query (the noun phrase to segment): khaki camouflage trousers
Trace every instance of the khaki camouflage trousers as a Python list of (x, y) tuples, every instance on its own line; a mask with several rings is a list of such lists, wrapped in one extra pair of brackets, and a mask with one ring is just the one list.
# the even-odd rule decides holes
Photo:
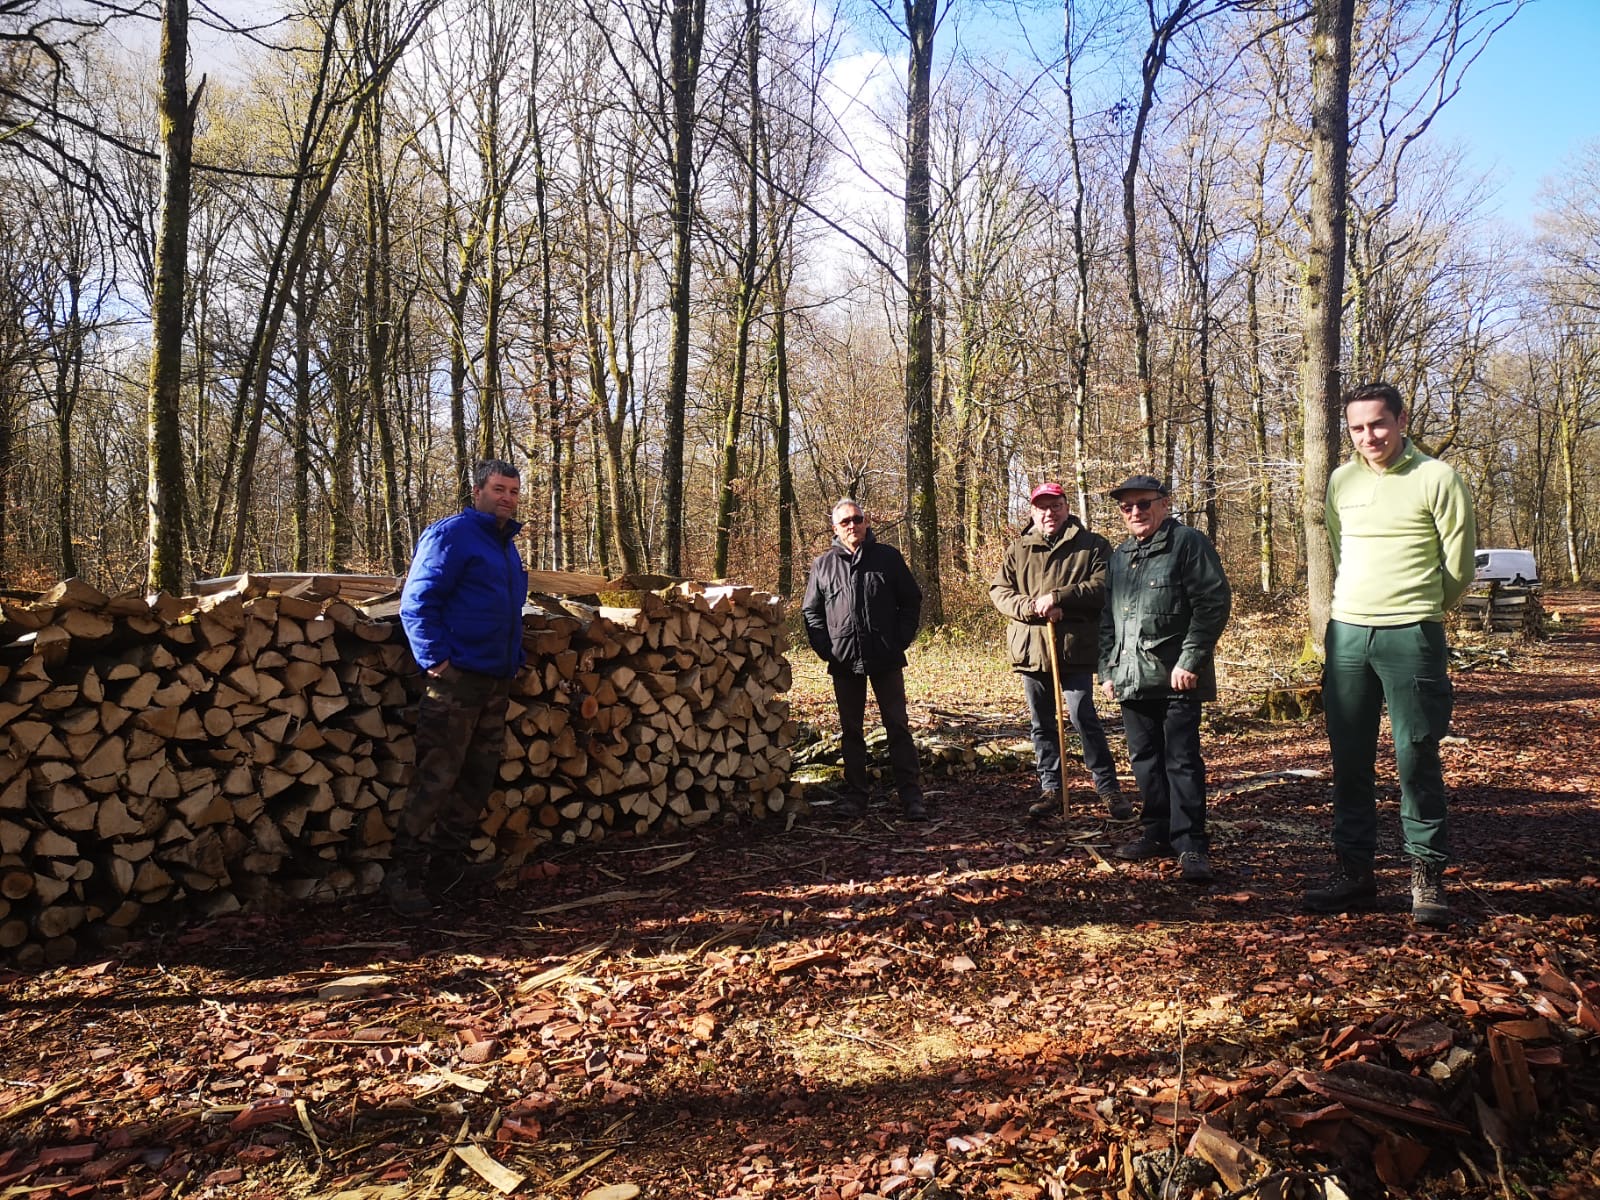
[(420, 873), (431, 860), (458, 864), (467, 853), (502, 760), (511, 681), (449, 667), (441, 677), (425, 676), (425, 692), (419, 703), (414, 778), (397, 825), (393, 858), (408, 869)]

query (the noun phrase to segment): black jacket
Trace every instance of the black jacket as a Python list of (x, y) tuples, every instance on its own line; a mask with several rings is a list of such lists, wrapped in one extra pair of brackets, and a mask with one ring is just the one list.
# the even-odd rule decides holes
[(853, 553), (836, 537), (830, 549), (813, 561), (802, 608), (808, 639), (815, 652), (828, 664), (830, 674), (870, 674), (906, 666), (905, 649), (911, 644), (919, 628), (922, 592), (898, 550), (876, 541), (870, 529), (860, 549)]

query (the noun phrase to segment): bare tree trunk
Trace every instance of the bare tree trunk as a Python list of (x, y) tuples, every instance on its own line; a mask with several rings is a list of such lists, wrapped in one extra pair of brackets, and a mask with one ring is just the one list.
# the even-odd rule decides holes
[(796, 501), (791, 461), (791, 407), (787, 339), (787, 268), (775, 246), (773, 259), (772, 296), (771, 372), (776, 413), (774, 421), (774, 445), (778, 483), (778, 594), (787, 596), (793, 593), (793, 579)]
[(330, 338), (327, 370), (332, 438), (329, 467), (329, 523), (326, 561), (329, 570), (337, 572), (349, 571), (354, 559), (356, 519), (355, 471), (360, 429), (360, 420), (352, 376), (353, 334), (343, 323), (336, 325)]
[[(391, 272), (390, 209), (384, 163), (384, 88), (376, 87), (368, 97), (363, 132), (365, 167), (366, 237), (362, 308), (366, 354), (366, 389), (368, 405), (377, 432), (381, 489), (382, 550), (388, 570), (398, 573), (410, 558), (410, 548), (405, 539), (391, 413), (391, 398), (388, 380), (393, 330), (395, 326)], [(364, 30), (369, 70), (376, 71), (382, 45), (373, 45), (370, 39), (387, 37), (390, 23), (385, 6), (384, 16)]]
[(705, 0), (671, 0), (670, 90), (673, 112), (671, 156), (672, 190), (671, 219), (673, 234), (671, 274), (669, 282), (670, 338), (663, 453), (664, 569), (669, 576), (684, 573), (684, 468), (690, 322), (690, 279), (694, 194), (696, 98), (705, 28)]
[(903, 0), (909, 42), (905, 220), (907, 303), (907, 344), (905, 378), (905, 402), (908, 446), (907, 479), (910, 502), (911, 564), (924, 592), (924, 622), (934, 626), (944, 622), (939, 557), (939, 521), (933, 411), (933, 309), (931, 263), (931, 73), (937, 17), (937, 0)]
[(9, 368), (0, 372), (0, 587), (9, 585), (11, 581), (7, 548), (9, 543), (10, 529), (9, 515), (13, 498), (11, 481), (14, 477), (12, 469), (16, 442), (16, 417)]
[[(602, 436), (600, 447), (604, 453), (606, 492), (624, 573), (632, 575), (644, 570), (644, 557), (630, 484), (631, 478), (623, 446), (624, 423), (631, 398), (631, 371), (616, 352), (612, 331), (604, 328), (597, 310), (597, 270), (586, 270), (581, 309), (589, 366), (589, 388)], [(614, 412), (607, 380), (615, 391)]]
[(186, 84), (188, 0), (165, 0), (162, 17), (160, 115), (162, 189), (153, 272), (151, 349), (147, 409), (147, 588), (181, 594), (185, 575), (183, 520), (186, 506), (180, 411), (184, 298), (191, 198), (193, 125), (205, 79), (190, 98)]
[(1579, 535), (1581, 518), (1580, 499), (1580, 472), (1576, 464), (1577, 427), (1573, 421), (1569, 405), (1562, 402), (1559, 413), (1559, 451), (1562, 479), (1562, 505), (1565, 529), (1564, 547), (1568, 582), (1576, 586), (1582, 583), (1582, 568)]
[(762, 135), (760, 76), (760, 39), (762, 12), (760, 0), (745, 0), (747, 100), (750, 106), (748, 135), (745, 146), (747, 171), (743, 234), (738, 263), (739, 274), (735, 318), (735, 364), (724, 429), (719, 488), (713, 576), (720, 578), (727, 576), (733, 518), (738, 505), (737, 485), (739, 446), (746, 397), (751, 330), (762, 292), (757, 269), (760, 251), (759, 160)]
[(598, 564), (601, 573), (609, 578), (613, 575), (610, 547), (611, 510), (608, 500), (604, 469), (603, 438), (598, 408), (591, 408), (589, 419), (590, 447), (592, 476), (590, 482), (593, 498), (593, 522), (591, 532), (593, 542), (591, 556)]
[(504, 194), (495, 178), (492, 154), (485, 158), (485, 170), (490, 176), (487, 226), (485, 239), (484, 283), (483, 287), (484, 325), (481, 346), (482, 372), (477, 406), (479, 419), (476, 442), (476, 457), (480, 460), (508, 457), (509, 431), (500, 431), (497, 426), (502, 403), (502, 369), (500, 347), (504, 297), (501, 246), (504, 236)]
[(1090, 266), (1084, 225), (1086, 196), (1082, 165), (1082, 149), (1076, 130), (1074, 77), (1075, 51), (1072, 26), (1073, 0), (1065, 0), (1063, 93), (1066, 105), (1066, 133), (1072, 176), (1071, 232), (1076, 293), (1074, 300), (1074, 343), (1072, 353), (1072, 438), (1077, 512), (1089, 524), (1087, 466), (1087, 410), (1092, 343), (1089, 319), (1089, 278)]
[(67, 272), (66, 284), (69, 295), (65, 324), (58, 335), (59, 343), (55, 356), (51, 403), (55, 426), (59, 483), (54, 498), (61, 576), (69, 579), (79, 574), (72, 519), (76, 506), (74, 498), (77, 489), (72, 438), (75, 410), (80, 395), (84, 354), (84, 333), (82, 307), (82, 276), (78, 267)]
[(1255, 239), (1250, 258), (1245, 269), (1246, 291), (1246, 333), (1251, 421), (1256, 473), (1254, 484), (1254, 532), (1258, 555), (1260, 591), (1268, 595), (1275, 588), (1275, 577), (1272, 493), (1268, 464), (1269, 449), (1265, 381), (1262, 365), (1263, 350), (1260, 323), (1259, 286), (1264, 261), (1266, 237), (1265, 202), (1266, 160), (1270, 143), (1263, 137), (1253, 174), (1254, 194), (1251, 218)]
[[(548, 434), (551, 456), (549, 479), (550, 492), (548, 514), (551, 552), (548, 566), (555, 571), (564, 570), (570, 558), (567, 548), (569, 539), (565, 521), (566, 495), (563, 461), (564, 441), (575, 435), (575, 430), (565, 428), (559, 391), (555, 339), (554, 285), (552, 280), (553, 254), (543, 129), (538, 105), (532, 105), (529, 113), (531, 144), (534, 161), (534, 195), (540, 271), (540, 322), (543, 387), (549, 422)], [(541, 73), (542, 39), (536, 35), (532, 41), (531, 76), (537, 80)]]
[(1137, 237), (1136, 187), (1145, 128), (1154, 103), (1156, 83), (1166, 58), (1172, 37), (1190, 16), (1195, 0), (1179, 0), (1169, 15), (1154, 28), (1142, 63), (1142, 86), (1123, 177), (1124, 257), (1126, 266), (1130, 309), (1134, 324), (1136, 381), (1147, 462), (1151, 470), (1159, 470), (1149, 343), (1149, 320), (1141, 289)]
[(1341, 405), (1340, 339), (1345, 258), (1348, 139), (1348, 104), (1354, 0), (1314, 0), (1311, 42), (1312, 93), (1310, 250), (1303, 296), (1305, 355), (1301, 380), (1304, 437), (1302, 523), (1305, 530), (1310, 642), (1320, 654), (1330, 609), (1334, 572), (1325, 519), (1326, 485), (1337, 458), (1342, 422)]
[(468, 351), (466, 343), (465, 319), (473, 272), (475, 238), (472, 244), (462, 247), (458, 264), (458, 275), (450, 290), (448, 306), (450, 321), (450, 374), (449, 419), (457, 501), (463, 509), (471, 504), (471, 464), (469, 457), (465, 410), (466, 385), (468, 376)]
[(310, 571), (311, 556), (310, 476), (312, 470), (310, 444), (312, 371), (311, 366), (315, 296), (306, 285), (306, 273), (303, 265), (299, 272), (295, 294), (290, 304), (294, 319), (294, 382), (293, 405), (289, 436), (294, 476), (292, 482), (292, 526), (291, 569), (298, 572)]

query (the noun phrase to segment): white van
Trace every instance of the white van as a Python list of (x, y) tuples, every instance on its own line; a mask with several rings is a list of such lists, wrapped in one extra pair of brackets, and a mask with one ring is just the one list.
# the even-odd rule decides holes
[(1476, 551), (1474, 581), (1507, 583), (1520, 586), (1535, 586), (1539, 581), (1534, 557), (1531, 551), (1515, 549), (1490, 549)]

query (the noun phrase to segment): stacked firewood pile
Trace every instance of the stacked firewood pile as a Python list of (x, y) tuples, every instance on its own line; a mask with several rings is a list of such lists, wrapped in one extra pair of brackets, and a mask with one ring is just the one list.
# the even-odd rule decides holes
[[(30, 602), (0, 600), (0, 953), (24, 962), (70, 958), (82, 943), (117, 944), (153, 907), (183, 904), (212, 914), (277, 900), (320, 900), (376, 888), (413, 767), (417, 675), (390, 599), (363, 606), (341, 595), (337, 576), (301, 577), (288, 589), (275, 577), (246, 577), (224, 590), (198, 597), (110, 597), (73, 580)], [(788, 669), (777, 599), (748, 589), (681, 584), (662, 593), (628, 593), (626, 606), (590, 608), (551, 597), (524, 617), (529, 666), (514, 692), (506, 752), (477, 847), (482, 854), (524, 854), (544, 841), (567, 843), (702, 822), (723, 811), (778, 813), (789, 803)]]
[(1545, 636), (1545, 613), (1538, 588), (1492, 582), (1483, 589), (1470, 591), (1461, 601), (1461, 621), (1470, 627), (1480, 628), (1486, 633), (1517, 633), (1526, 641), (1542, 640)]

